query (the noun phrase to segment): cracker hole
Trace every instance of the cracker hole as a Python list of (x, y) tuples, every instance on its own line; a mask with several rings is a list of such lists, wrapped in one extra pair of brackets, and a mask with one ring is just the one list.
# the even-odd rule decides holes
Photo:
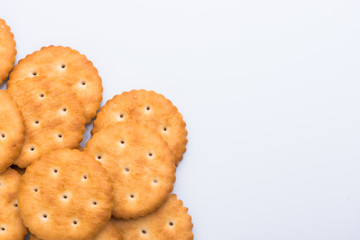
[(44, 98), (45, 94), (43, 93), (39, 94), (40, 99), (41, 98)]
[(124, 114), (121, 113), (119, 116), (121, 120), (122, 119), (124, 118)]
[(58, 173), (58, 169), (54, 169), (53, 171), (56, 175)]
[(65, 69), (66, 65), (64, 64), (62, 64), (61, 67), (63, 69)]
[(5, 231), (6, 230), (5, 227), (1, 227), (1, 229), (0, 227), (1, 231)]
[(123, 140), (120, 141), (121, 145), (125, 145), (125, 141)]
[(38, 192), (39, 191), (38, 188), (34, 188), (34, 190), (33, 188), (34, 192)]
[(128, 172), (131, 170), (129, 168), (125, 168), (125, 172), (129, 173)]
[(77, 225), (78, 223), (78, 221), (77, 220), (73, 220), (72, 224), (73, 222), (73, 225)]
[(171, 220), (169, 223), (170, 228), (171, 227), (175, 226), (174, 225), (174, 224)]
[(37, 72), (35, 70), (32, 74), (33, 76), (37, 76)]
[(149, 158), (152, 158), (153, 157), (153, 153), (151, 152), (149, 152), (148, 155)]
[(67, 200), (68, 198), (68, 197), (65, 193), (63, 196), (63, 199)]
[(163, 127), (163, 131), (166, 132), (167, 132), (168, 128), (167, 130), (167, 127)]
[(31, 152), (35, 151), (35, 147), (30, 147), (30, 151), (33, 151)]
[(157, 179), (153, 179), (153, 183), (156, 184), (158, 183), (158, 180)]
[(93, 204), (95, 207), (97, 205), (97, 201), (93, 201), (92, 205)]
[(101, 160), (102, 158), (101, 154), (100, 156), (99, 154), (97, 157), (98, 160)]
[(65, 107), (63, 107), (62, 111), (65, 112), (67, 111), (67, 108)]
[(39, 124), (39, 120), (37, 120), (34, 122), (37, 126)]
[(85, 81), (81, 81), (81, 85), (84, 86), (86, 85), (86, 82)]
[(13, 204), (16, 209), (18, 207), (18, 203), (15, 203)]
[(134, 194), (130, 194), (130, 198), (133, 199), (135, 198), (135, 195)]
[(88, 179), (87, 175), (83, 175), (83, 180), (87, 180)]
[(48, 215), (46, 214), (44, 214), (41, 216), (45, 219), (47, 219)]
[(146, 110), (149, 111), (151, 110), (151, 107), (150, 106), (146, 106)]
[(146, 234), (148, 232), (144, 229), (143, 228), (141, 232), (143, 233), (141, 234)]
[(64, 136), (62, 134), (58, 134), (58, 138), (62, 139), (61, 138)]
[(1, 135), (2, 138), (5, 138), (6, 136), (3, 132)]

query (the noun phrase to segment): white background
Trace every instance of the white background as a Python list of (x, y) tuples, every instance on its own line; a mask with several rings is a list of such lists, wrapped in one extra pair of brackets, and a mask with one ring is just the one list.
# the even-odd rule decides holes
[(165, 0), (73, 1), (6, 1), (0, 0), (0, 17), (5, 19), (12, 28), (17, 42), (18, 60), (38, 49), (52, 44), (70, 46), (87, 55), (99, 70), (104, 86), (104, 103), (115, 95), (127, 90), (143, 88), (159, 92), (171, 99), (184, 116), (189, 134), (188, 150), (177, 171), (177, 181), (174, 191), (184, 202), (193, 218), (195, 239), (200, 240), (226, 239), (263, 240), (356, 240), (360, 239), (360, 14), (360, 0), (217, 0), (187, 0), (177, 1)]

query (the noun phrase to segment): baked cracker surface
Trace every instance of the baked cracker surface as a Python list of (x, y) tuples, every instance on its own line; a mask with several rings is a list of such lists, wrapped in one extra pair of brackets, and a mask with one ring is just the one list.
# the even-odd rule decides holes
[(17, 195), (18, 187), (21, 177), (14, 169), (8, 168), (6, 171), (0, 174), (0, 240), (23, 240), (28, 231), (23, 224), (21, 220), (19, 215), (18, 208)]
[(9, 27), (4, 20), (0, 18), (0, 84), (5, 80), (6, 80), (14, 64), (17, 51), (16, 50), (16, 43), (14, 39), (14, 36)]
[(11, 97), (5, 90), (0, 90), (0, 173), (5, 171), (13, 162), (15, 158), (19, 155), (24, 140), (24, 136), (25, 128), (24, 123), (21, 112), (18, 107), (15, 101)]
[(121, 233), (124, 240), (142, 239), (155, 240), (191, 240), (195, 237), (192, 232), (193, 225), (191, 220), (191, 216), (188, 213), (188, 209), (184, 207), (182, 201), (178, 199), (175, 194), (172, 194), (162, 206), (154, 212), (144, 217), (132, 220), (121, 220), (111, 219), (117, 229)]
[(23, 116), (25, 124), (25, 141), (20, 153), (14, 163), (21, 168), (25, 168), (44, 154), (52, 150), (67, 148), (77, 148), (82, 139), (85, 128), (85, 119), (83, 109), (76, 95), (71, 90), (69, 86), (61, 82), (47, 78), (36, 77), (38, 78), (29, 78), (18, 83), (10, 86), (8, 90), (10, 94), (18, 105)]
[(105, 127), (117, 122), (136, 121), (141, 124), (145, 125), (159, 133), (168, 144), (174, 155), (176, 160), (176, 165), (180, 162), (186, 149), (187, 139), (187, 134), (186, 125), (181, 114), (171, 101), (164, 97), (164, 96), (153, 91), (141, 90), (133, 90), (128, 92), (124, 92), (120, 95), (116, 95), (113, 99), (109, 100), (101, 109), (94, 122), (93, 134)]
[(113, 183), (114, 193), (114, 207), (113, 216), (124, 219), (135, 218), (145, 215), (153, 211), (164, 202), (172, 190), (175, 179), (175, 160), (167, 144), (158, 133), (142, 125), (128, 121), (117, 123), (105, 128), (94, 134), (92, 138), (86, 144), (84, 151), (90, 154), (106, 168)]
[(24, 223), (34, 235), (41, 239), (52, 240), (80, 240), (91, 239), (103, 229), (110, 218), (113, 205), (111, 182), (104, 168), (88, 154), (75, 150), (64, 149), (51, 152), (45, 155), (28, 167), (20, 182), (18, 196), (19, 213)]
[(87, 59), (86, 56), (69, 47), (57, 46), (47, 46), (49, 47), (44, 47), (20, 60), (18, 64), (14, 68), (9, 77), (8, 86), (10, 86), (24, 79), (39, 76), (48, 77), (52, 80), (60, 81), (70, 86), (72, 91), (76, 94), (82, 105), (85, 113), (86, 123), (89, 123), (96, 114), (102, 99), (102, 90), (103, 92), (102, 82), (97, 70), (94, 66), (92, 62)]
[[(112, 222), (109, 221), (101, 232), (95, 236), (92, 240), (122, 240), (122, 238), (120, 234), (115, 227)], [(30, 240), (40, 240), (35, 235), (31, 234), (30, 236)]]

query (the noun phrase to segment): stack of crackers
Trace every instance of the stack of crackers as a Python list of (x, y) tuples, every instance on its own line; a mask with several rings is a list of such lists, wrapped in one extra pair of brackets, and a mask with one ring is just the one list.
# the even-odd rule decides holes
[[(31, 232), (30, 239), (53, 240), (131, 240), (135, 239), (180, 240), (193, 239), (192, 224), (188, 210), (172, 191), (175, 180), (176, 168), (186, 151), (187, 137), (186, 125), (182, 116), (172, 102), (156, 92), (143, 90), (134, 90), (117, 95), (106, 103), (98, 112), (102, 98), (102, 81), (97, 70), (85, 56), (68, 47), (56, 46), (45, 47), (25, 57), (13, 68), (16, 52), (14, 37), (5, 21), (0, 18), (0, 83), (7, 79), (7, 90), (0, 90), (0, 240), (22, 240), (27, 233)], [(95, 118), (91, 138), (83, 149), (79, 145), (83, 138), (85, 126)]]

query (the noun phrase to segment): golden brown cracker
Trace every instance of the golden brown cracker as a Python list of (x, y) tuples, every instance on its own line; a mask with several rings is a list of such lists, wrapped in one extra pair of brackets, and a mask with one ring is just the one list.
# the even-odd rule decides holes
[(77, 51), (68, 47), (58, 46), (50, 46), (48, 47), (44, 47), (40, 50), (33, 53), (27, 56), (18, 63), (14, 68), (9, 77), (8, 86), (10, 86), (26, 78), (37, 76), (49, 77), (49, 80), (57, 80), (65, 83), (70, 86), (72, 90), (77, 96), (83, 106), (86, 120), (88, 124), (96, 114), (101, 102), (103, 89), (101, 79), (96, 68), (93, 66), (92, 62), (87, 59), (86, 56), (81, 54)]
[(0, 240), (23, 240), (28, 231), (23, 224), (21, 220), (19, 215), (18, 208), (17, 195), (18, 187), (21, 177), (15, 170), (9, 168), (4, 172), (0, 174)]
[(36, 77), (38, 78), (29, 78), (11, 86), (8, 90), (10, 94), (19, 106), (23, 116), (25, 124), (25, 141), (19, 156), (14, 163), (21, 168), (25, 168), (40, 157), (43, 154), (53, 150), (65, 148), (77, 148), (82, 139), (85, 128), (85, 119), (82, 106), (76, 96), (71, 90), (69, 86), (55, 79)]
[(154, 212), (144, 217), (132, 220), (121, 220), (111, 219), (115, 226), (121, 234), (124, 240), (142, 239), (155, 240), (191, 240), (195, 237), (192, 232), (193, 225), (191, 219), (191, 217), (188, 213), (188, 209), (184, 207), (182, 201), (177, 199), (176, 195), (172, 194), (162, 206)]
[(113, 224), (113, 223), (109, 221), (107, 225), (105, 227), (93, 240), (122, 240), (122, 236), (121, 235), (117, 230)]
[(117, 122), (137, 121), (139, 123), (145, 125), (160, 134), (168, 144), (176, 159), (176, 165), (180, 162), (183, 157), (183, 153), (186, 151), (187, 137), (186, 123), (183, 120), (183, 118), (171, 101), (165, 98), (164, 96), (153, 91), (139, 90), (133, 90), (129, 92), (124, 92), (110, 100), (101, 108), (94, 123), (94, 127), (91, 133), (96, 133), (101, 129)]
[(16, 43), (14, 39), (14, 36), (10, 29), (10, 28), (3, 19), (0, 19), (0, 84), (5, 80), (6, 80), (12, 68), (15, 61), (15, 57), (17, 52), (16, 49)]
[(18, 107), (15, 101), (11, 97), (5, 90), (0, 90), (0, 173), (5, 171), (13, 162), (15, 158), (19, 155), (24, 140), (24, 136), (25, 128), (24, 123), (21, 112)]
[[(109, 221), (106, 225), (104, 229), (91, 240), (122, 240), (122, 238), (120, 234), (114, 226), (112, 222)], [(30, 240), (39, 240), (35, 235), (31, 234), (30, 236)]]
[(106, 171), (99, 162), (95, 161), (92, 156), (77, 150), (64, 149), (51, 152), (45, 155), (28, 167), (20, 182), (18, 197), (18, 202), (20, 215), (24, 223), (34, 235), (41, 239), (52, 240), (83, 240), (92, 238), (101, 231), (111, 217), (111, 212), (113, 207), (112, 190), (111, 183)]
[(167, 144), (160, 135), (144, 126), (129, 122), (120, 122), (105, 128), (94, 134), (92, 138), (86, 144), (84, 151), (90, 154), (106, 168), (113, 183), (115, 204), (113, 214), (117, 218), (134, 218), (145, 215), (153, 211), (164, 202), (173, 188), (175, 177), (175, 160)]

